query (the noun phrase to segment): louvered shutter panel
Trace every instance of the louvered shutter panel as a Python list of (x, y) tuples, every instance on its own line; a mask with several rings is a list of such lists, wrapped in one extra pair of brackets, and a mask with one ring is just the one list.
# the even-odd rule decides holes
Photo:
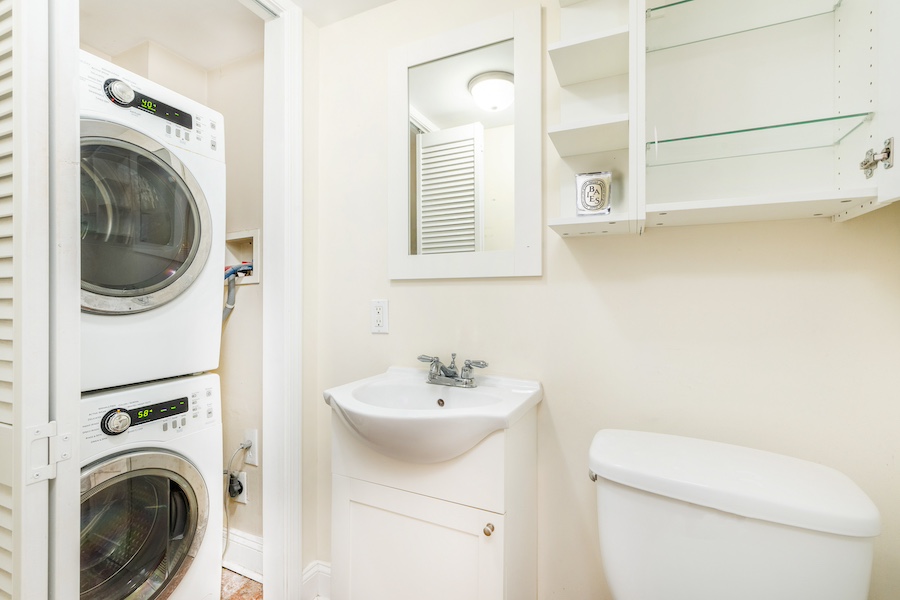
[(49, 598), (49, 438), (52, 428), (49, 423), (50, 351), (50, 291), (49, 60), (49, 0), (0, 0), (0, 600)]
[(0, 5), (0, 427), (5, 431), (0, 431), (0, 599), (6, 600), (12, 598), (13, 548), (12, 532), (13, 528), (13, 439), (12, 435), (13, 415), (13, 367), (12, 354), (13, 332), (12, 277), (13, 210), (12, 187), (12, 70), (12, 0), (4, 0)]
[(419, 134), (417, 146), (418, 249), (420, 254), (429, 254), (480, 251), (483, 243), (483, 177), (484, 135), (481, 123), (474, 124)]

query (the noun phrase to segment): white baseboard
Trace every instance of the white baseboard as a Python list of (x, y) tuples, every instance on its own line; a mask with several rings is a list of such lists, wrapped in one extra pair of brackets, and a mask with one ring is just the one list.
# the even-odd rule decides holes
[[(263, 538), (232, 529), (229, 535), (229, 544), (223, 562), (223, 567), (255, 581), (263, 583), (262, 569), (263, 561)], [(330, 564), (320, 561), (314, 561), (304, 569), (302, 583), (302, 600), (328, 600), (330, 593), (330, 581), (331, 573)]]
[(228, 547), (223, 560), (223, 567), (262, 584), (263, 580), (262, 572), (263, 558), (263, 539), (240, 531), (230, 529)]
[(314, 561), (305, 568), (303, 573), (302, 592), (302, 600), (328, 600), (330, 593), (330, 580), (331, 572), (330, 565), (321, 561)]

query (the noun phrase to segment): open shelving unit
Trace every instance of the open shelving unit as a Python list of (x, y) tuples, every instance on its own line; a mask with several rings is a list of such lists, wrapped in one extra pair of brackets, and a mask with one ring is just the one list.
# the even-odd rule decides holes
[[(634, 26), (637, 22), (637, 6), (626, 0), (581, 0), (577, 2), (561, 0), (561, 40), (548, 47), (549, 59), (565, 97), (577, 98), (580, 103), (578, 109), (565, 105), (566, 99), (562, 100), (561, 122), (548, 127), (548, 137), (561, 158), (564, 174), (560, 190), (560, 215), (550, 221), (549, 226), (562, 236), (599, 235), (636, 233), (640, 229), (633, 176), (638, 170), (634, 164), (638, 148), (634, 117), (637, 92), (633, 66), (635, 45), (639, 39), (634, 36)], [(609, 171), (613, 174), (611, 213), (576, 217), (574, 179), (578, 173)], [(584, 23), (603, 23), (602, 28), (584, 30)]]
[[(580, 88), (588, 78), (629, 77), (627, 110), (568, 120), (548, 127), (548, 136), (573, 176), (579, 169), (606, 170), (605, 164), (627, 165), (613, 182), (628, 189), (618, 197), (621, 206), (609, 216), (575, 217), (571, 183), (562, 184), (559, 216), (548, 223), (561, 237), (641, 232), (647, 227), (819, 217), (845, 220), (888, 204), (900, 196), (900, 175), (877, 168), (871, 181), (858, 168), (869, 149), (877, 154), (900, 123), (900, 84), (877, 76), (878, 57), (896, 60), (900, 45), (889, 32), (900, 29), (900, 8), (886, 0), (560, 0), (560, 11), (577, 10), (582, 17), (589, 6), (626, 2), (632, 15), (628, 25), (568, 36), (561, 26), (561, 40), (547, 49), (561, 86), (579, 99), (592, 90), (599, 90), (596, 105), (608, 107), (603, 85)], [(567, 113), (563, 93), (561, 115)]]

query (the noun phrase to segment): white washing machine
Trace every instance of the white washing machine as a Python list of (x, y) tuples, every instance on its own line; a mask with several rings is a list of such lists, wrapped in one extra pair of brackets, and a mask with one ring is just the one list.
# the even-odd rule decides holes
[(218, 375), (206, 374), (84, 395), (81, 404), (81, 551), (80, 600), (216, 600), (220, 599), (223, 503), (223, 484), (221, 407)]
[(223, 118), (219, 113), (83, 51), (80, 64), (81, 158), (81, 212), (82, 392), (213, 370), (219, 365), (225, 245), (225, 178)]

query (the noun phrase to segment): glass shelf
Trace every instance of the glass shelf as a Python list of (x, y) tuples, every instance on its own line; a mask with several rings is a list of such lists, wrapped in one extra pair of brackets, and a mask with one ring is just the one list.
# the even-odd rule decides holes
[(801, 19), (834, 12), (842, 0), (682, 0), (678, 1), (664, 0), (650, 0), (647, 12), (647, 51), (652, 52), (772, 26)]
[(661, 140), (646, 142), (646, 161), (648, 167), (788, 151), (834, 146), (870, 118), (873, 113), (868, 112), (805, 121)]

